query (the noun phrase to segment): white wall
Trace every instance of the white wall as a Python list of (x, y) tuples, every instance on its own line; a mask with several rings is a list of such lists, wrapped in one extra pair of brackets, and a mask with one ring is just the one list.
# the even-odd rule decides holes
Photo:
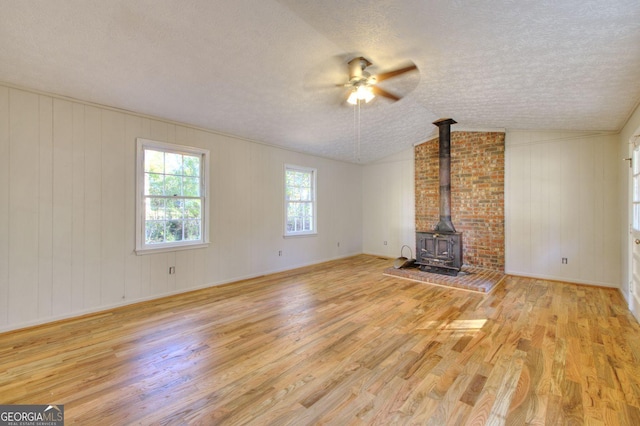
[[(362, 249), (362, 171), (360, 166), (292, 152), (165, 121), (13, 88), (0, 86), (0, 330), (6, 330), (188, 290), (361, 253)], [(211, 244), (209, 248), (138, 256), (134, 253), (135, 207), (135, 137), (202, 147), (211, 150)], [(283, 163), (318, 168), (318, 235), (313, 237), (283, 238)], [(168, 266), (175, 266), (176, 274), (168, 275)]]
[[(625, 167), (621, 170), (620, 177), (620, 222), (619, 232), (621, 236), (621, 268), (622, 272), (621, 285), (621, 291), (623, 295), (629, 303), (631, 309), (637, 317), (635, 318), (640, 318), (640, 301), (637, 293), (634, 298), (629, 294), (630, 276), (630, 261), (631, 241), (629, 231), (631, 222), (631, 218), (629, 206), (630, 196), (630, 184), (631, 168)], [(633, 136), (640, 135), (640, 105), (630, 117), (620, 134), (618, 140), (618, 157), (622, 159), (631, 157), (631, 150), (630, 141)]]
[[(512, 274), (598, 285), (618, 287), (621, 279), (619, 217), (619, 170), (625, 166), (618, 155), (617, 135), (562, 132), (507, 131), (506, 138), (505, 213), (506, 219), (506, 272)], [(562, 258), (567, 258), (568, 264), (562, 264)]]
[[(363, 251), (366, 253), (396, 258), (399, 257), (402, 245), (409, 245), (415, 258), (415, 220), (414, 167), (414, 150), (410, 149), (363, 167), (363, 209), (362, 213), (363, 243)], [(404, 255), (408, 258), (409, 252), (405, 249)]]

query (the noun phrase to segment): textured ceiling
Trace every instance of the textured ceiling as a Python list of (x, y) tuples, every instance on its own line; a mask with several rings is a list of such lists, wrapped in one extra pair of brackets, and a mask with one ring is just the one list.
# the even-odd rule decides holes
[[(430, 123), (439, 117), (454, 117), (460, 129), (489, 128), (619, 131), (640, 99), (640, 2), (636, 0), (507, 0), (503, 1), (379, 0), (189, 0), (146, 0), (50, 1), (0, 0), (0, 81), (191, 124), (253, 140), (336, 159), (366, 163), (403, 150), (430, 137), (436, 128)], [(383, 72), (413, 61), (420, 71), (380, 83), (383, 88), (407, 96), (395, 103), (379, 97), (358, 110), (345, 104), (345, 89), (335, 85), (347, 81), (346, 61), (361, 54), (373, 62), (371, 73)]]

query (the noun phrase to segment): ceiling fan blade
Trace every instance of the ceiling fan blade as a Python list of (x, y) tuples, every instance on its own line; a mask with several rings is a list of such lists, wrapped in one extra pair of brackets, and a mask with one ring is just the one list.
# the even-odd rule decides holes
[(397, 101), (401, 99), (401, 98), (387, 91), (376, 86), (371, 86), (372, 91), (375, 95), (388, 98), (394, 101)]
[(399, 75), (415, 70), (417, 70), (417, 66), (413, 63), (412, 65), (401, 68), (376, 75), (375, 77), (377, 82), (379, 82)]

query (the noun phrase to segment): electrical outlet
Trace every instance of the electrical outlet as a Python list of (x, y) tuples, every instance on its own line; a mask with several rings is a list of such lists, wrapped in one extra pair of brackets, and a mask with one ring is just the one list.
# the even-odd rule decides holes
[(386, 246), (387, 245), (387, 241), (385, 241), (382, 243)]
[(337, 242), (337, 247), (340, 247), (340, 242)]
[(170, 275), (175, 274), (175, 266), (170, 266), (169, 269), (169, 273)]
[(568, 258), (564, 258), (563, 256), (562, 260), (562, 264), (568, 264)]
[(278, 252), (278, 256), (282, 256), (282, 250), (279, 250)]

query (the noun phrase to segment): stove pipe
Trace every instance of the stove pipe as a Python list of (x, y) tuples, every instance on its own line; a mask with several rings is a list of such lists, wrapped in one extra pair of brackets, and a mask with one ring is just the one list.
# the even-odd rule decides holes
[(434, 230), (441, 232), (456, 232), (451, 219), (451, 160), (450, 149), (451, 145), (450, 132), (450, 125), (458, 122), (450, 118), (442, 118), (432, 123), (439, 127), (439, 213), (440, 219)]

